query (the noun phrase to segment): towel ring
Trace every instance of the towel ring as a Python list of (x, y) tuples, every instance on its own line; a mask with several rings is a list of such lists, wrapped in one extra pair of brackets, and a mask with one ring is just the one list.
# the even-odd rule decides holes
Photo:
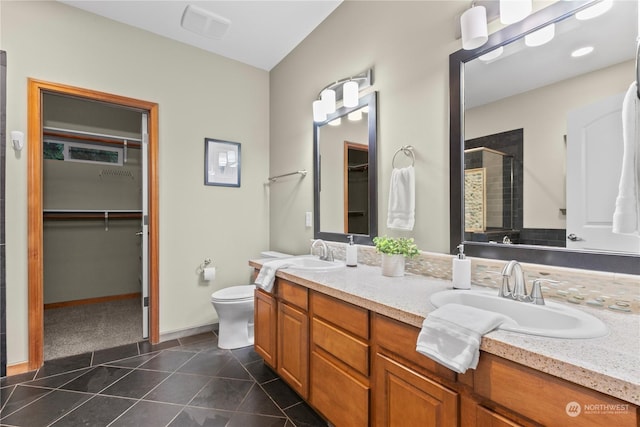
[(392, 160), (392, 168), (395, 168), (395, 160), (397, 155), (401, 152), (406, 155), (406, 156), (411, 158), (411, 166), (415, 166), (415, 156), (413, 152), (414, 147), (410, 145), (405, 145), (398, 149), (395, 153)]

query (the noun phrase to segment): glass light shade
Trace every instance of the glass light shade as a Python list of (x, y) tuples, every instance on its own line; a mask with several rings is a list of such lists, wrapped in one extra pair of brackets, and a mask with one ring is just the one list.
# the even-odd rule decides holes
[(357, 106), (359, 99), (358, 100), (359, 86), (356, 81), (351, 80), (344, 83), (343, 88), (343, 105), (349, 108)]
[(530, 47), (534, 47), (543, 45), (547, 43), (553, 39), (555, 34), (555, 24), (550, 24), (536, 31), (525, 36), (525, 44)]
[(328, 123), (331, 126), (339, 126), (341, 123), (341, 118), (339, 117), (333, 120)]
[(362, 109), (358, 109), (358, 110), (352, 112), (348, 114), (348, 119), (351, 121), (358, 121), (362, 119)]
[(312, 103), (313, 110), (313, 117), (315, 122), (321, 122), (326, 120), (327, 118), (327, 114), (324, 110), (323, 108), (323, 104), (321, 100), (317, 100)]
[(611, 8), (613, 4), (613, 0), (602, 0), (594, 5), (576, 13), (575, 17), (579, 20), (586, 20), (594, 18), (603, 14), (607, 12)]
[(507, 25), (520, 21), (529, 15), (532, 10), (532, 0), (500, 0), (500, 22)]
[(502, 55), (503, 51), (504, 53), (504, 48), (501, 46), (496, 49), (493, 50), (488, 53), (477, 58), (480, 60), (486, 62), (490, 61), (497, 58)]
[(488, 39), (488, 32), (486, 12), (486, 8), (483, 6), (476, 6), (465, 11), (461, 16), (460, 20), (463, 50), (471, 50), (479, 47), (486, 43)]
[(323, 105), (323, 109), (326, 114), (330, 114), (336, 112), (336, 94), (334, 90), (330, 89), (326, 89), (321, 92), (321, 98)]

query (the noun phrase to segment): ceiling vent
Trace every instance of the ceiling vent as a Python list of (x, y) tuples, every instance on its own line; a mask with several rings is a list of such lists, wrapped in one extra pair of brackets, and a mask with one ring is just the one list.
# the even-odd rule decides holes
[(187, 30), (211, 39), (222, 39), (229, 29), (231, 22), (230, 20), (215, 14), (209, 11), (193, 5), (188, 5), (185, 9), (181, 21), (181, 26)]

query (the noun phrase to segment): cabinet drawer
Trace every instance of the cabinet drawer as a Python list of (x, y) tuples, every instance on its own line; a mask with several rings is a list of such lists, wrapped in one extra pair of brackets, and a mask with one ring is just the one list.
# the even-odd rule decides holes
[(303, 287), (282, 279), (278, 279), (277, 290), (277, 295), (281, 300), (298, 307), (305, 311), (308, 311), (308, 289)]
[(446, 379), (451, 380), (455, 380), (455, 373), (442, 365), (423, 355), (415, 350), (417, 339), (420, 329), (400, 322), (380, 315), (375, 315), (373, 322), (373, 328), (374, 342), (381, 347), (390, 351), (413, 363)]
[(356, 306), (316, 292), (311, 292), (311, 309), (314, 316), (321, 317), (328, 320), (335, 325), (365, 340), (369, 339), (369, 312), (365, 309)]
[(312, 321), (312, 342), (333, 355), (338, 359), (365, 376), (369, 376), (369, 346), (364, 342), (344, 332), (340, 329), (318, 318), (314, 317)]
[(356, 380), (318, 353), (312, 352), (311, 359), (311, 374), (310, 403), (317, 409), (336, 427), (365, 427), (369, 425), (369, 388)]
[(553, 425), (589, 427), (604, 426), (638, 426), (637, 407), (614, 398), (517, 364), (482, 352), (478, 367), (474, 374), (475, 391), (482, 396), (532, 420), (545, 425)]

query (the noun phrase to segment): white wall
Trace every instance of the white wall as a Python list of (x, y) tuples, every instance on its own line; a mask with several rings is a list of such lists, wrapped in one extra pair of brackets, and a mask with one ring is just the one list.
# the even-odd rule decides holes
[[(448, 76), (448, 55), (461, 47), (455, 39), (455, 17), (469, 5), (463, 2), (441, 1), (348, 1), (343, 3), (311, 34), (271, 72), (271, 88), (270, 111), (271, 116), (270, 163), (271, 173), (277, 174), (304, 168), (312, 172), (313, 126), (311, 104), (320, 89), (331, 82), (363, 71), (370, 67), (374, 68), (374, 90), (379, 91), (378, 126), (379, 234), (414, 236), (421, 250), (448, 252), (449, 243)], [(304, 179), (295, 178), (270, 185), (271, 248), (287, 252), (301, 253), (308, 251), (313, 229), (304, 227), (304, 211), (313, 211), (313, 181), (311, 173)], [(404, 144), (414, 145), (416, 157), (416, 224), (412, 233), (386, 230), (389, 181), (393, 153)]]
[[(269, 244), (268, 193), (263, 184), (268, 176), (269, 100), (269, 76), (267, 72), (75, 9), (58, 2), (1, 1), (1, 49), (6, 50), (8, 57), (7, 130), (26, 130), (26, 90), (28, 77), (91, 89), (159, 103), (160, 299), (160, 334), (213, 323), (217, 318), (208, 300), (212, 292), (225, 286), (248, 283), (251, 274), (246, 260), (257, 255)], [(17, 155), (7, 149), (6, 202), (7, 280), (7, 360), (9, 365), (26, 361), (28, 357), (27, 266), (27, 148)], [(242, 143), (242, 188), (204, 186), (204, 137), (209, 137)], [(196, 273), (197, 266), (209, 256), (219, 269), (215, 284), (202, 283)]]

